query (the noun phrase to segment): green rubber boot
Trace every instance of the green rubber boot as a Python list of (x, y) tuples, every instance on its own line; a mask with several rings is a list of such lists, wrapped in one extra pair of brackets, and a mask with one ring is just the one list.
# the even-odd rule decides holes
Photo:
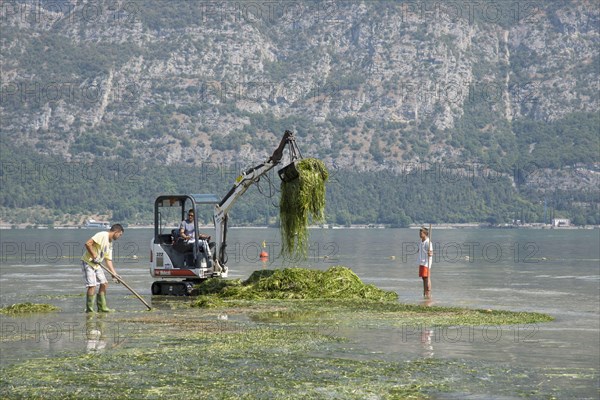
[(97, 295), (97, 306), (98, 312), (111, 312), (116, 310), (110, 309), (109, 309), (106, 303), (106, 295), (103, 293)]
[(96, 300), (96, 295), (92, 295), (86, 294), (86, 313), (93, 313), (95, 312), (93, 306)]

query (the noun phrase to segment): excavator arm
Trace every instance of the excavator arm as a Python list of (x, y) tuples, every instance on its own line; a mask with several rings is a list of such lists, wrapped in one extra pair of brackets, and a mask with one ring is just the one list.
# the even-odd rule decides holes
[(298, 174), (295, 167), (295, 161), (302, 157), (295, 141), (295, 137), (291, 131), (286, 130), (278, 146), (273, 153), (266, 161), (243, 172), (237, 178), (231, 189), (215, 207), (214, 214), (214, 219), (216, 231), (215, 244), (215, 272), (221, 272), (226, 271), (226, 244), (228, 212), (239, 198), (246, 192), (248, 188), (259, 181), (261, 177), (267, 173), (282, 161), (284, 149), (289, 146), (290, 156), (290, 163), (279, 171), (280, 178), (285, 181), (290, 181), (298, 177)]

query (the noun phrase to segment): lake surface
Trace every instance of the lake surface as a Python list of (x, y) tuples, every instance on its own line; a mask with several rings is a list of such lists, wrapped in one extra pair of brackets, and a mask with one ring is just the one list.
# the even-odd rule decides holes
[[(398, 360), (431, 357), (492, 363), (532, 370), (555, 368), (561, 380), (561, 392), (555, 394), (559, 398), (597, 398), (600, 357), (600, 230), (454, 229), (434, 229), (435, 254), (432, 269), (433, 305), (540, 312), (553, 316), (556, 320), (549, 323), (500, 327), (452, 327), (402, 326), (380, 329), (356, 327), (340, 333), (358, 344), (354, 357)], [(97, 231), (80, 229), (76, 230), (0, 230), (0, 307), (23, 302), (52, 303), (62, 308), (60, 313), (17, 318), (1, 316), (1, 364), (8, 365), (30, 358), (46, 357), (65, 352), (85, 353), (87, 344), (77, 339), (85, 324), (83, 285), (79, 262), (84, 242)], [(340, 264), (352, 268), (363, 281), (398, 293), (401, 302), (423, 304), (422, 287), (415, 262), (418, 231), (409, 229), (311, 229), (309, 258), (300, 264), (277, 257), (281, 243), (278, 229), (230, 229), (228, 243), (229, 278), (247, 278), (253, 270), (296, 265), (320, 269)], [(116, 268), (123, 278), (150, 302), (152, 280), (148, 267), (151, 229), (127, 229), (122, 239), (115, 243)], [(136, 312), (145, 309), (125, 288), (112, 283), (108, 293), (109, 306), (123, 312)], [(268, 262), (261, 262), (258, 256), (264, 242), (271, 257)], [(13, 340), (19, 334), (22, 340)]]

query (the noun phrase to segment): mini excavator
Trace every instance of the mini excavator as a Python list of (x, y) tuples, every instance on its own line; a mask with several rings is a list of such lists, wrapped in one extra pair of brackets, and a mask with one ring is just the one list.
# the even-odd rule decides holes
[[(272, 169), (280, 164), (286, 147), (289, 151), (289, 163), (278, 171), (279, 178), (285, 182), (293, 181), (299, 176), (296, 164), (302, 157), (292, 132), (286, 130), (278, 146), (273, 153), (265, 162), (244, 171), (238, 176), (229, 192), (220, 200), (215, 194), (187, 194), (161, 195), (154, 202), (154, 236), (151, 242), (150, 271), (152, 277), (159, 279), (153, 282), (151, 290), (153, 295), (174, 295), (183, 296), (191, 294), (194, 285), (208, 278), (217, 277), (225, 278), (228, 274), (227, 259), (227, 233), (228, 213), (236, 202), (248, 189)], [(189, 210), (198, 210), (199, 207), (213, 206), (214, 241), (210, 242), (211, 236), (199, 235), (198, 212), (192, 213), (196, 236), (186, 241), (179, 235), (179, 223), (184, 220)]]

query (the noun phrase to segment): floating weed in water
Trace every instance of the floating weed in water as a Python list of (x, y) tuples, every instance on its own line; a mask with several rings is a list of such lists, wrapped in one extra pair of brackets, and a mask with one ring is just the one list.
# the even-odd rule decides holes
[[(460, 398), (469, 392), (483, 397), (522, 396), (546, 398), (565, 391), (550, 379), (560, 375), (563, 380), (575, 381), (579, 388), (598, 380), (597, 372), (591, 370), (573, 375), (569, 369), (546, 371), (542, 368), (507, 368), (493, 363), (434, 359), (383, 360), (374, 355), (367, 356), (360, 343), (340, 336), (342, 331), (334, 328), (339, 325), (393, 329), (403, 323), (444, 326), (466, 324), (506, 324), (548, 321), (553, 319), (545, 314), (463, 309), (455, 307), (429, 307), (397, 303), (397, 295), (363, 283), (350, 269), (334, 267), (327, 271), (292, 269), (256, 271), (246, 280), (209, 280), (195, 288), (200, 295), (196, 300), (171, 301), (163, 298), (164, 307), (158, 307), (155, 313), (115, 313), (106, 317), (96, 316), (94, 329), (102, 331), (95, 340), (117, 334), (119, 346), (74, 357), (35, 358), (16, 364), (0, 367), (0, 398), (45, 398), (54, 399), (114, 397), (119, 398), (202, 398), (237, 399), (276, 398), (281, 399), (314, 398), (362, 399), (371, 398), (424, 399), (448, 391), (449, 397)], [(189, 309), (191, 303), (203, 309)], [(220, 319), (225, 313), (231, 318)]]
[(203, 308), (216, 308), (225, 306), (225, 302), (222, 300), (216, 297), (206, 296), (199, 296), (195, 303), (194, 302), (193, 306)]
[(37, 297), (45, 299), (65, 299), (79, 297), (84, 297), (86, 293), (83, 292), (76, 294), (50, 294), (38, 295)]
[(569, 370), (537, 369), (476, 361), (441, 360), (436, 358), (390, 361), (375, 359), (356, 360), (354, 347), (339, 348), (340, 339), (313, 331), (283, 328), (273, 325), (249, 325), (243, 330), (196, 332), (189, 329), (172, 330), (170, 326), (156, 325), (146, 330), (146, 342), (138, 341), (136, 346), (74, 357), (34, 359), (0, 369), (0, 398), (47, 398), (51, 399), (112, 397), (121, 398), (202, 398), (237, 399), (276, 398), (280, 399), (317, 398), (359, 399), (372, 398), (424, 399), (449, 393), (440, 397), (463, 398), (468, 393), (476, 397), (525, 397), (546, 398), (566, 392), (551, 379), (561, 375), (581, 386), (597, 379), (597, 371), (590, 370), (575, 376), (568, 374)]
[(473, 325), (505, 325), (549, 322), (555, 319), (546, 314), (531, 312), (518, 312), (502, 310), (493, 310), (471, 309), (456, 307), (426, 306), (396, 303), (380, 303), (353, 301), (341, 301), (337, 304), (333, 303), (327, 306), (337, 308), (338, 313), (350, 312), (357, 319), (377, 321), (391, 321), (392, 327), (407, 324), (418, 324), (430, 326)]
[[(397, 321), (443, 315), (442, 323), (453, 323), (467, 317), (474, 321), (480, 316), (504, 321), (514, 317), (536, 317), (528, 314), (443, 307), (428, 307), (400, 304), (395, 301), (375, 301), (367, 299), (267, 299), (251, 300), (210, 295), (210, 291), (222, 292), (243, 286), (242, 281), (208, 283), (204, 288), (204, 301), (215, 302), (217, 309), (164, 308), (150, 314), (115, 314), (96, 327), (108, 336), (118, 331), (121, 346), (75, 357), (54, 357), (30, 360), (0, 368), (0, 398), (45, 398), (54, 399), (114, 397), (119, 398), (204, 398), (237, 399), (276, 398), (280, 399), (317, 398), (359, 399), (374, 398), (423, 399), (449, 392), (449, 397), (461, 398), (465, 392), (486, 397), (528, 395), (545, 399), (559, 387), (546, 378), (562, 374), (564, 378), (585, 384), (598, 378), (594, 371), (573, 376), (567, 370), (550, 370), (548, 376), (541, 370), (500, 366), (493, 363), (431, 359), (381, 360), (378, 355), (365, 358), (359, 343), (340, 337), (340, 330), (325, 329), (338, 324), (350, 324), (373, 320), (389, 328)], [(276, 275), (262, 270), (248, 280), (254, 285)], [(251, 319), (216, 319), (219, 313), (235, 314), (250, 313)], [(290, 283), (280, 279), (279, 284), (265, 284), (261, 290), (275, 287), (277, 292)]]
[(530, 312), (518, 312), (499, 310), (490, 312), (486, 310), (470, 309), (454, 307), (430, 307), (381, 301), (332, 299), (327, 301), (309, 300), (288, 301), (285, 309), (281, 303), (279, 310), (257, 310), (251, 314), (251, 318), (256, 321), (267, 322), (280, 322), (288, 324), (309, 325), (326, 323), (337, 326), (358, 326), (363, 327), (370, 326), (376, 329), (380, 327), (404, 327), (408, 326), (419, 327), (454, 326), (496, 326), (540, 323), (554, 321), (553, 317), (545, 314)]
[(154, 331), (155, 344), (131, 349), (118, 348), (114, 351), (76, 357), (62, 357), (43, 360), (36, 359), (2, 369), (0, 377), (0, 396), (13, 397), (76, 398), (78, 393), (93, 398), (108, 396), (140, 398), (211, 398), (230, 399), (279, 398), (283, 399), (332, 397), (337, 398), (362, 399), (375, 396), (418, 394), (416, 388), (431, 388), (436, 386), (423, 379), (414, 379), (416, 383), (403, 388), (398, 384), (399, 372), (410, 378), (410, 365), (402, 363), (398, 366), (377, 361), (360, 361), (306, 355), (327, 351), (327, 347), (336, 343), (338, 339), (316, 333), (262, 326), (240, 332), (226, 333), (222, 332), (174, 335), (168, 338)]
[(295, 167), (299, 174), (297, 179), (281, 183), (280, 214), (280, 229), (282, 240), (282, 254), (296, 258), (305, 258), (307, 250), (309, 216), (315, 222), (324, 222), (325, 198), (325, 183), (328, 178), (328, 172), (323, 162), (313, 158), (307, 158), (296, 162)]
[(17, 315), (23, 314), (38, 313), (45, 313), (57, 311), (60, 311), (60, 308), (50, 304), (46, 304), (34, 303), (27, 302), (25, 303), (19, 303), (15, 304), (5, 307), (0, 308), (0, 314)]
[[(333, 314), (339, 323), (349, 324), (367, 321), (395, 326), (399, 324), (426, 324), (430, 326), (469, 325), (502, 325), (521, 324), (553, 321), (552, 317), (541, 313), (482, 310), (453, 307), (423, 306), (398, 303), (396, 293), (365, 284), (348, 267), (336, 266), (324, 271), (301, 268), (288, 268), (277, 270), (261, 270), (253, 272), (246, 281), (234, 280), (210, 279), (197, 286), (195, 290), (200, 296), (191, 306), (203, 308), (238, 308), (254, 314), (253, 317), (265, 321), (272, 320), (293, 322), (302, 314), (302, 319), (310, 322), (310, 315), (315, 315), (314, 320), (318, 320)], [(278, 306), (275, 310), (268, 308)]]

